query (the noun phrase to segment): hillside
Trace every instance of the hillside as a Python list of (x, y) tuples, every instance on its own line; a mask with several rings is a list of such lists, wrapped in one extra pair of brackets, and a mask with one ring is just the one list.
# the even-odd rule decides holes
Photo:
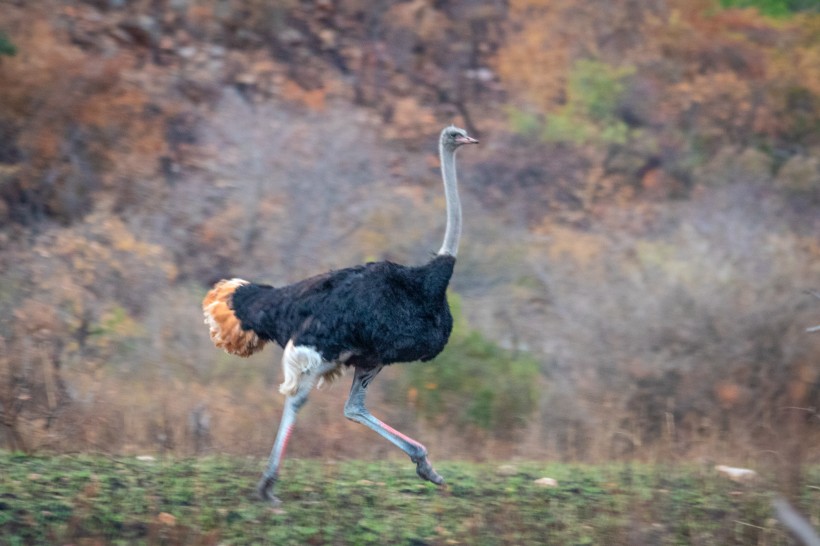
[[(810, 2), (774, 9), (768, 2), (514, 0), (510, 2), (166, 0), (61, 2), (7, 2), (0, 14), (0, 303), (0, 397), (5, 445), (15, 449), (264, 453), (274, 426), (259, 430), (258, 415), (278, 416), (278, 352), (240, 362), (212, 349), (197, 306), (209, 283), (229, 274), (281, 285), (321, 271), (379, 258), (419, 264), (437, 248), (445, 225), (435, 140), (441, 125), (459, 123), (483, 142), (459, 156), (466, 225), (452, 296), (460, 321), (450, 349), (437, 363), (386, 372), (373, 411), (429, 438), (428, 445), (453, 456), (525, 455), (577, 459), (732, 455), (745, 460), (774, 450), (785, 460), (800, 460), (820, 443), (820, 336), (805, 331), (820, 322), (820, 301), (805, 291), (820, 288), (820, 16)], [(343, 389), (316, 396), (304, 418), (325, 433), (294, 443), (295, 454), (380, 456), (386, 448), (339, 416)]]

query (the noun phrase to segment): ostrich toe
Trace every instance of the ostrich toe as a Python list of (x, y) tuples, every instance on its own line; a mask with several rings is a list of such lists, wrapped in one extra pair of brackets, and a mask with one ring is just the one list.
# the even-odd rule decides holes
[(432, 466), (426, 458), (424, 458), (417, 461), (417, 473), (419, 477), (440, 486), (444, 484), (444, 479), (434, 470)]
[(281, 505), (282, 501), (273, 494), (273, 486), (275, 482), (275, 478), (263, 478), (259, 483), (257, 487), (257, 493), (260, 499), (268, 502), (275, 507)]

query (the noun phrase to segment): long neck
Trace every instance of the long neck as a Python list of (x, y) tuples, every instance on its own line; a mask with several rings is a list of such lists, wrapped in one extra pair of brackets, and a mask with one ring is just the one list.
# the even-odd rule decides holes
[(462, 216), (460, 199), (458, 192), (455, 161), (455, 152), (444, 148), (440, 144), (440, 153), (442, 174), (445, 192), (447, 221), (443, 244), (437, 255), (449, 255), (455, 257), (457, 253), (461, 234)]

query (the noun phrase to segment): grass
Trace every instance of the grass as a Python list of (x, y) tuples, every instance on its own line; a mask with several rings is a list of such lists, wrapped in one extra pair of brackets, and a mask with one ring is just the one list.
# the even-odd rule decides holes
[[(631, 464), (588, 466), (548, 463), (521, 463), (501, 474), (498, 465), (457, 462), (437, 464), (437, 469), (448, 479), (448, 487), (443, 490), (415, 478), (413, 464), (398, 460), (375, 462), (354, 461), (333, 463), (310, 460), (287, 460), (278, 492), (284, 503), (277, 509), (254, 499), (253, 490), (263, 463), (255, 459), (216, 457), (142, 462), (135, 459), (94, 456), (28, 456), (0, 452), (0, 544), (111, 545), (127, 544), (208, 545), (403, 544), (407, 545), (588, 544), (684, 544), (715, 545), (752, 544), (783, 545), (792, 543), (770, 513), (771, 493), (763, 485), (739, 487), (697, 467), (672, 467)], [(808, 487), (804, 504), (820, 517), (817, 488)], [(558, 479), (559, 487), (545, 488), (532, 483), (542, 475)], [(813, 472), (808, 482), (818, 484), (820, 472)]]

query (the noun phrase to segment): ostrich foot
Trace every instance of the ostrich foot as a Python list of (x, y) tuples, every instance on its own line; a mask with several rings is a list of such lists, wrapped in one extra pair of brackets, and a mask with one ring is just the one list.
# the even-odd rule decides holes
[(416, 460), (417, 466), (416, 470), (419, 477), (440, 486), (444, 484), (444, 480), (434, 469), (425, 456), (423, 458)]
[(277, 507), (283, 502), (273, 494), (273, 487), (276, 481), (275, 477), (264, 478), (264, 476), (257, 486), (257, 493), (260, 499), (269, 502), (272, 506)]

